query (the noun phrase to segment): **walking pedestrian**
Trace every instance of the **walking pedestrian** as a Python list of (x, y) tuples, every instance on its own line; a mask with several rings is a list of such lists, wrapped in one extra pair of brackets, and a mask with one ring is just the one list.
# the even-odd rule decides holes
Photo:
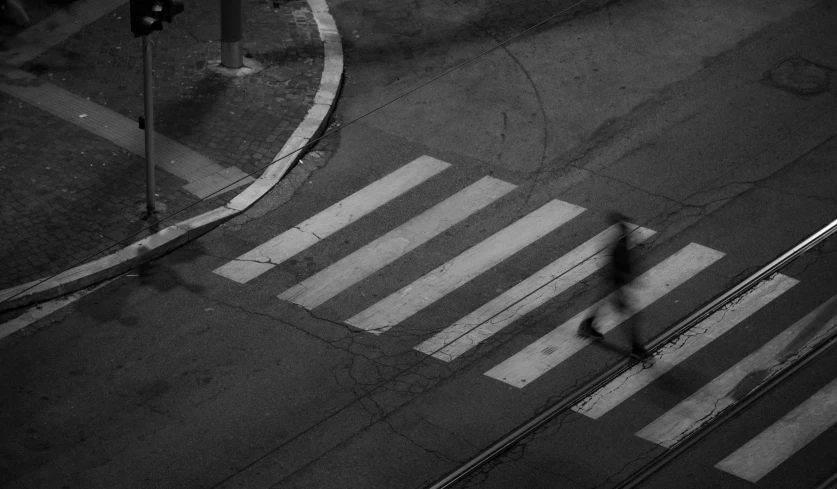
[[(615, 212), (611, 214), (611, 221), (617, 225), (618, 236), (612, 247), (611, 256), (610, 276), (613, 293), (612, 307), (620, 314), (624, 316), (637, 311), (632, 311), (633, 307), (630, 296), (632, 283), (635, 277), (630, 249), (629, 232), (625, 216)], [(629, 322), (629, 331), (631, 343), (631, 356), (641, 360), (646, 360), (650, 356), (639, 340), (639, 326), (638, 314), (633, 314), (633, 320)], [(600, 313), (601, 305), (579, 325), (578, 334), (598, 341), (603, 339), (603, 334), (597, 330), (595, 326), (597, 317)]]

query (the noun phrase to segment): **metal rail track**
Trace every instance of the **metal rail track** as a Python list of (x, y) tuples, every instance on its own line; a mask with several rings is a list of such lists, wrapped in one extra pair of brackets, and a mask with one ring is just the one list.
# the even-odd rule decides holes
[[(829, 340), (825, 340), (798, 360), (792, 365), (746, 395), (733, 406), (709, 422), (695, 433), (652, 460), (632, 474), (613, 489), (630, 489), (645, 481), (670, 462), (682, 454), (706, 436), (755, 402), (820, 355), (837, 345), (837, 335), (833, 335)], [(832, 487), (825, 484), (837, 484), (837, 474), (829, 479), (822, 487)]]
[[(555, 417), (563, 413), (630, 368), (635, 361), (626, 358), (601, 373), (597, 377), (500, 439), (456, 469), (432, 485), (427, 489), (449, 489), (485, 464), (496, 458)], [(826, 239), (837, 232), (837, 219), (831, 222), (774, 259), (738, 284), (717, 296), (650, 342), (646, 349), (653, 351), (668, 343), (728, 304), (735, 300)], [(781, 373), (752, 392), (734, 407), (707, 424), (667, 452), (651, 461), (620, 484), (618, 489), (626, 489), (634, 487), (682, 452), (699, 439), (772, 388), (821, 353), (837, 343), (837, 337), (832, 337), (810, 351)]]

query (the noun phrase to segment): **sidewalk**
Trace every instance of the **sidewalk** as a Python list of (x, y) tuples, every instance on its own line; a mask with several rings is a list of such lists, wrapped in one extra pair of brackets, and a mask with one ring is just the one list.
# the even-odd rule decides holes
[[(209, 61), (220, 58), (220, 22), (217, 2), (186, 2), (185, 11), (153, 36), (154, 100), (157, 155), (156, 188), (159, 222), (143, 221), (146, 206), (144, 136), (136, 121), (143, 113), (143, 82), (141, 41), (130, 32), (127, 0), (83, 0), (61, 9), (30, 0), (26, 7), (33, 24), (23, 31), (3, 21), (0, 38), (0, 204), (0, 299), (9, 299), (9, 288), (33, 283), (116, 252), (149, 236), (149, 224), (157, 231), (225, 205), (271, 166), (292, 138), (298, 148), (321, 129), (333, 103), (342, 70), (342, 57), (324, 72), (327, 34), (337, 37), (330, 17), (317, 19), (312, 4), (329, 16), (322, 0), (269, 1), (243, 0), (245, 56), (263, 65), (263, 71), (245, 77), (226, 77), (210, 70)], [(234, 206), (240, 212), (264, 193), (250, 192), (254, 197)], [(73, 284), (60, 284), (60, 293), (88, 285), (76, 280)], [(319, 96), (327, 77), (332, 83), (327, 97)], [(56, 295), (41, 293), (27, 302)]]

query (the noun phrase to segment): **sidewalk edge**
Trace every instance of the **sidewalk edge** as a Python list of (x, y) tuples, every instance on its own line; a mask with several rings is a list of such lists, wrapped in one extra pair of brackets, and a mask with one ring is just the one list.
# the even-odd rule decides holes
[(9, 310), (61, 296), (90, 286), (96, 283), (119, 275), (139, 265), (159, 257), (197, 238), (246, 210), (273, 188), (299, 160), (307, 143), (321, 134), (332, 111), (341, 87), (344, 69), (342, 42), (325, 0), (306, 0), (313, 14), (324, 48), (324, 64), (319, 87), (312, 106), (305, 117), (261, 176), (226, 205), (170, 226), (117, 252), (65, 271), (47, 279), (40, 279), (0, 291), (0, 312)]

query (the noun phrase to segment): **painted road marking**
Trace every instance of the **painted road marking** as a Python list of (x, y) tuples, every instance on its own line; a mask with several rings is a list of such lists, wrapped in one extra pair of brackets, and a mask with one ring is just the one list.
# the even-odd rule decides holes
[[(416, 347), (415, 349), (443, 361), (451, 361), (525, 315), (534, 310), (601, 268), (609, 261), (608, 247), (616, 240), (620, 225), (614, 225), (558, 259), (491, 301), (471, 313)], [(631, 233), (630, 242), (632, 246), (644, 241), (656, 233), (654, 231), (627, 223)]]
[(410, 284), (349, 319), (346, 323), (378, 335), (436, 301), (568, 221), (582, 213), (586, 209), (558, 200), (553, 200), (476, 245)]
[(719, 310), (680, 336), (673, 342), (665, 346), (655, 353), (655, 362), (652, 368), (646, 368), (642, 363), (638, 363), (587, 398), (574, 406), (573, 410), (590, 418), (597, 419), (624, 401), (729, 330), (798, 283), (798, 281), (778, 273), (767, 281), (762, 282), (746, 295), (726, 308)]
[(635, 434), (640, 437), (665, 447), (670, 448), (735, 403), (741, 398), (792, 364), (799, 356), (804, 354), (837, 329), (837, 295), (778, 335), (758, 350), (748, 356), (663, 415)]
[(216, 269), (213, 272), (240, 283), (246, 283), (307, 248), (341, 229), (448, 168), (450, 164), (428, 156), (422, 156), (338, 202), (330, 207), (252, 250)]
[(714, 467), (753, 483), (757, 482), (771, 471), (837, 422), (837, 378), (756, 437), (720, 462)]
[[(526, 386), (589, 344), (590, 340), (580, 337), (576, 334), (579, 323), (601, 305), (612, 303), (613, 293), (592, 306), (578, 313), (572, 318), (510, 358), (485, 373), (486, 375), (519, 388)], [(623, 317), (597, 323), (597, 328), (604, 334), (657, 300), (725, 255), (723, 253), (697, 244), (691, 243), (644, 274), (637, 279), (638, 287), (632, 294), (633, 302), (633, 311)]]
[[(135, 121), (18, 69), (10, 69), (0, 73), (0, 91), (24, 101), (57, 117), (74, 124), (124, 149), (144, 158), (145, 154), (145, 135)], [(155, 132), (156, 163), (158, 167), (188, 182), (183, 188), (201, 198), (220, 192), (225, 192), (249, 183), (255, 180), (236, 167), (225, 167), (175, 141)]]
[(491, 177), (485, 177), (480, 180), (344, 258), (311, 277), (303, 281), (284, 292), (278, 297), (310, 309), (314, 308), (377, 271), (505, 195), (517, 186)]

